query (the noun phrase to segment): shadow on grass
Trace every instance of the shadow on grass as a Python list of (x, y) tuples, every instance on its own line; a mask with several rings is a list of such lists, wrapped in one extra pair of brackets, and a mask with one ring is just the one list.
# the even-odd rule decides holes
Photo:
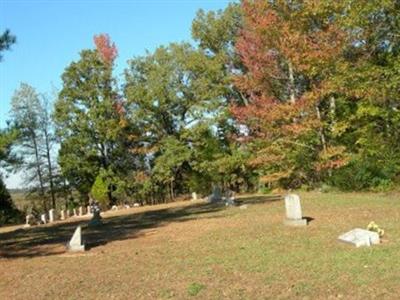
[[(84, 243), (88, 250), (113, 241), (131, 239), (140, 237), (146, 234), (147, 229), (160, 227), (172, 222), (183, 222), (198, 219), (207, 219), (224, 217), (215, 213), (225, 209), (226, 207), (220, 204), (200, 203), (195, 203), (190, 205), (182, 207), (174, 207), (142, 212), (133, 212), (129, 214), (117, 216), (111, 216), (102, 219), (103, 225), (95, 227), (87, 227), (88, 220), (78, 220), (66, 223), (56, 223), (49, 226), (43, 226), (31, 227), (27, 229), (20, 229), (10, 232), (0, 233), (0, 257), (9, 258), (17, 258), (21, 257), (30, 258), (38, 256), (44, 256), (61, 254), (66, 251), (66, 245), (78, 225), (82, 226)], [(238, 202), (248, 204), (256, 204), (280, 200), (269, 196), (253, 196), (241, 198)]]
[(87, 227), (88, 220), (78, 220), (66, 223), (56, 223), (49, 226), (40, 226), (17, 230), (0, 234), (0, 257), (10, 258), (44, 256), (64, 253), (66, 244), (72, 236), (75, 229), (78, 225), (82, 225), (83, 236), (87, 250), (112, 241), (129, 239), (139, 237), (144, 234), (142, 231), (148, 229), (163, 226), (171, 222), (182, 222), (194, 219), (207, 218), (214, 218), (219, 217), (211, 213), (222, 210), (225, 206), (205, 203), (198, 203), (189, 206), (181, 207), (168, 208), (151, 211), (139, 212), (134, 212), (131, 214), (107, 217), (102, 219), (103, 225), (95, 227)]

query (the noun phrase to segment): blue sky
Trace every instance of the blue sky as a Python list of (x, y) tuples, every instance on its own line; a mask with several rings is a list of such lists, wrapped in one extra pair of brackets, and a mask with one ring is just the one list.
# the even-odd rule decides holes
[[(190, 41), (191, 23), (198, 9), (210, 10), (223, 9), (231, 0), (136, 0), (49, 0), (45, 1), (33, 0), (0, 0), (0, 33), (9, 28), (17, 37), (17, 44), (12, 46), (12, 51), (3, 52), (3, 60), (0, 64), (0, 127), (4, 127), (10, 107), (10, 101), (15, 89), (19, 87), (20, 82), (25, 82), (36, 88), (39, 93), (51, 92), (53, 87), (60, 88), (60, 76), (69, 63), (78, 59), (80, 50), (93, 47), (93, 34), (108, 33), (119, 49), (119, 55), (116, 62), (116, 75), (121, 74), (126, 66), (126, 61), (132, 57), (144, 54), (146, 49), (152, 51), (158, 46), (171, 42)], [(18, 174), (10, 177), (6, 180), (7, 187), (16, 187), (20, 182)]]

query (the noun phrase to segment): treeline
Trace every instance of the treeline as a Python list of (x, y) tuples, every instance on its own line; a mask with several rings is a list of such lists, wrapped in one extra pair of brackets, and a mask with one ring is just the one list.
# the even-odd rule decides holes
[[(121, 83), (113, 74), (117, 48), (106, 34), (94, 36), (94, 49), (82, 50), (79, 60), (72, 62), (62, 74), (62, 87), (53, 101), (37, 94), (33, 88), (23, 83), (12, 99), (12, 127), (20, 131), (14, 143), (32, 182), (36, 183), (35, 193), (44, 200), (43, 207), (56, 205), (55, 198), (76, 199), (86, 203), (90, 195), (105, 206), (130, 200), (151, 203), (170, 201), (194, 191), (206, 196), (214, 185), (237, 191), (269, 190), (277, 187), (290, 188), (336, 187), (345, 190), (386, 190), (394, 187), (400, 179), (400, 2), (395, 0), (293, 1), (246, 1), (231, 4), (223, 11), (198, 12), (192, 24), (193, 43), (173, 43), (129, 60)], [(58, 154), (54, 155), (54, 145), (58, 145)]]

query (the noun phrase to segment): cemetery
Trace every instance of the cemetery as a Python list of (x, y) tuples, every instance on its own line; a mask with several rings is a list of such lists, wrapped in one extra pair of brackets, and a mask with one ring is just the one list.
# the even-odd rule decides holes
[(0, 300), (59, 299), (344, 299), (400, 299), (400, 0), (152, 0), (85, 0), (3, 0), (0, 14)]
[[(45, 295), (55, 295), (59, 298), (95, 298), (107, 295), (117, 298), (154, 299), (185, 299), (190, 297), (190, 287), (194, 284), (202, 287), (197, 296), (202, 299), (256, 299), (264, 297), (343, 299), (381, 297), (394, 300), (400, 292), (398, 281), (400, 269), (398, 254), (400, 249), (399, 194), (339, 193), (291, 193), (289, 198), (284, 195), (238, 195), (234, 198), (237, 205), (227, 206), (223, 200), (211, 203), (201, 198), (195, 200), (150, 206), (123, 208), (101, 212), (101, 225), (88, 226), (92, 219), (92, 215), (77, 216), (40, 225), (0, 230), (0, 272), (7, 275), (0, 283), (0, 299), (17, 299), (30, 298), (31, 292), (40, 292)], [(372, 219), (386, 230), (378, 245), (374, 240), (370, 247), (340, 241), (340, 236), (354, 229), (366, 230)], [(306, 224), (291, 224), (293, 218), (297, 223), (299, 218), (307, 220)], [(285, 203), (291, 198), (296, 202), (291, 209)], [(298, 215), (298, 203), (302, 213)], [(241, 209), (245, 204), (248, 209)]]

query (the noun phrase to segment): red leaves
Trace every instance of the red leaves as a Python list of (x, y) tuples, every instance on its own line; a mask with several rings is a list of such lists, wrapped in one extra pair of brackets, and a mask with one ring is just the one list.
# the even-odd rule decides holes
[(95, 35), (93, 39), (96, 46), (96, 48), (103, 61), (107, 64), (112, 64), (118, 53), (118, 51), (115, 45), (115, 43), (111, 43), (110, 38), (108, 34), (98, 34), (100, 35)]

